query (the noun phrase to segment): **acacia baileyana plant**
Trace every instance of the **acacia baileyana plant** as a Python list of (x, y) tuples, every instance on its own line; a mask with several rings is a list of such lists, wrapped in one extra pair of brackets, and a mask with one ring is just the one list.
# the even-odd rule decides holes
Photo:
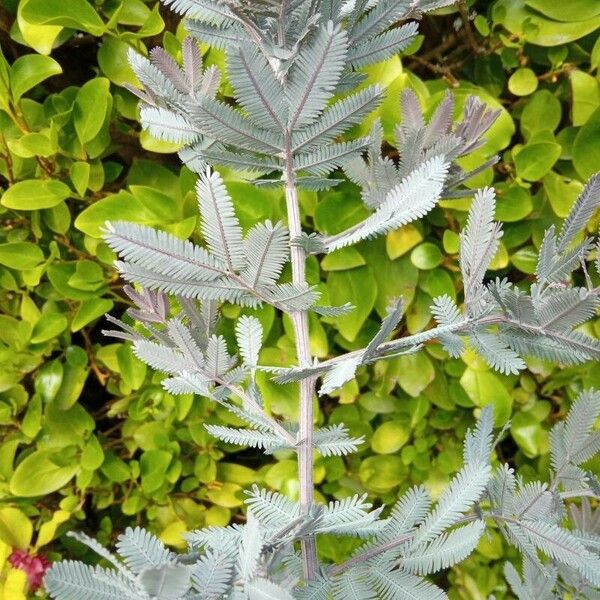
[[(144, 529), (129, 529), (118, 539), (119, 560), (86, 535), (74, 535), (108, 562), (103, 568), (65, 560), (52, 566), (44, 582), (53, 599), (251, 599), (442, 599), (448, 596), (426, 576), (456, 564), (472, 553), (488, 526), (498, 529), (523, 555), (522, 574), (509, 564), (504, 573), (519, 599), (600, 596), (600, 528), (587, 497), (596, 497), (600, 484), (582, 466), (600, 450), (600, 432), (592, 429), (600, 413), (600, 393), (591, 390), (580, 393), (566, 419), (551, 430), (551, 483), (525, 482), (507, 465), (492, 465), (495, 443), (492, 407), (485, 407), (464, 443), (464, 465), (434, 503), (425, 487), (410, 488), (387, 513), (359, 495), (322, 505), (314, 501), (313, 454), (344, 455), (354, 451), (363, 439), (351, 437), (343, 424), (314, 429), (313, 396), (329, 394), (354, 378), (358, 366), (420, 350), (424, 343), (438, 341), (451, 356), (459, 356), (468, 345), (500, 373), (516, 373), (525, 368), (524, 356), (571, 364), (600, 357), (600, 343), (575, 329), (596, 314), (600, 300), (588, 271), (589, 256), (596, 252), (595, 269), (600, 270), (599, 246), (584, 231), (600, 201), (600, 175), (591, 178), (559, 231), (549, 227), (541, 245), (535, 281), (529, 288), (503, 280), (485, 282), (485, 273), (496, 252), (503, 231), (494, 220), (495, 197), (493, 189), (469, 190), (462, 185), (475, 174), (461, 169), (458, 161), (483, 145), (483, 137), (498, 115), (475, 98), (467, 99), (461, 121), (453, 125), (453, 97), (449, 93), (426, 123), (416, 96), (408, 90), (402, 95), (401, 122), (396, 131), (397, 162), (382, 154), (382, 125), (376, 121), (369, 136), (345, 141), (340, 137), (377, 107), (383, 92), (376, 86), (363, 87), (361, 69), (405, 49), (417, 35), (416, 19), (423, 13), (452, 3), (447, 0), (164, 0), (186, 18), (190, 37), (183, 43), (182, 66), (161, 49), (152, 50), (149, 60), (132, 53), (130, 62), (145, 90), (131, 89), (142, 99), (142, 125), (155, 137), (182, 145), (180, 159), (199, 176), (197, 188), (204, 247), (145, 226), (116, 221), (106, 225), (105, 240), (121, 259), (115, 265), (125, 280), (137, 286), (124, 288), (137, 307), (128, 311), (136, 326), (108, 317), (119, 328), (107, 334), (130, 341), (138, 358), (167, 375), (162, 384), (172, 394), (194, 393), (211, 398), (248, 424), (242, 428), (207, 425), (208, 432), (221, 440), (270, 452), (286, 448), (298, 453), (300, 502), (257, 487), (248, 491), (246, 524), (190, 532), (188, 554), (175, 555)], [(409, 337), (394, 336), (403, 314), (403, 301), (394, 298), (378, 332), (366, 347), (319, 363), (309, 352), (309, 312), (335, 317), (352, 310), (352, 306), (326, 306), (304, 276), (308, 255), (321, 255), (383, 234), (424, 216), (443, 198), (471, 196), (473, 200), (459, 246), (465, 300), (461, 309), (449, 296), (436, 297), (431, 308), (437, 326)], [(290, 315), (294, 330), (298, 364), (284, 368), (258, 364), (263, 330), (255, 316), (240, 316), (236, 326), (237, 352), (234, 356), (216, 329), (223, 301), (252, 308), (265, 302)], [(339, 183), (343, 174), (360, 188), (369, 217), (336, 235), (322, 236), (302, 230), (297, 188), (326, 189)], [(247, 172), (258, 186), (285, 186), (288, 223), (259, 222), (244, 234), (216, 165)], [(283, 423), (265, 412), (255, 376), (265, 370), (279, 383), (299, 381), (299, 424)], [(215, 66), (204, 69), (196, 39), (226, 50), (237, 109), (217, 98), (220, 76)], [(334, 565), (317, 562), (318, 535), (324, 533), (360, 537), (365, 542), (345, 563)], [(281, 282), (282, 269), (290, 261), (293, 280)], [(570, 283), (574, 270), (580, 269), (581, 288)], [(494, 164), (493, 157), (474, 172)]]

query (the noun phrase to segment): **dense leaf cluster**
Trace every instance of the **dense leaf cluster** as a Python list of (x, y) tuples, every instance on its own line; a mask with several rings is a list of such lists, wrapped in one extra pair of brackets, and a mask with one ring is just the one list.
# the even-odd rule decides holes
[[(461, 442), (477, 408), (493, 401), (497, 423), (512, 422), (499, 451), (530, 481), (547, 478), (550, 425), (563, 416), (580, 389), (600, 385), (594, 364), (563, 368), (528, 356), (532, 348), (563, 364), (581, 361), (591, 350), (579, 345), (599, 335), (595, 321), (597, 274), (592, 264), (581, 271), (578, 256), (589, 251), (584, 238), (598, 230), (596, 216), (584, 210), (562, 226), (586, 180), (597, 170), (599, 14), (594, 2), (500, 1), (468, 3), (422, 18), (421, 38), (407, 4), (395, 2), (336, 34), (340, 4), (332, 1), (305, 36), (332, 20), (331, 39), (352, 58), (339, 77), (333, 100), (321, 114), (306, 112), (293, 139), (305, 235), (292, 241), (309, 253), (304, 307), (310, 305), (310, 344), (323, 401), (317, 417), (315, 477), (319, 500), (344, 499), (367, 491), (374, 506), (393, 505), (409, 486), (425, 484), (435, 497), (461, 467)], [(139, 359), (128, 339), (103, 339), (104, 313), (110, 312), (129, 326), (139, 319), (159, 334), (194, 312), (195, 296), (166, 306), (160, 295), (123, 294), (111, 265), (115, 255), (101, 238), (106, 220), (137, 222), (141, 237), (158, 225), (160, 239), (223, 266), (228, 261), (197, 215), (196, 177), (178, 164), (174, 151), (203, 175), (206, 162), (217, 163), (237, 228), (231, 268), (217, 277), (219, 294), (235, 292), (250, 305), (240, 309), (225, 303), (219, 325), (210, 306), (201, 303), (206, 337), (194, 340), (204, 357), (209, 339), (229, 361), (236, 347), (243, 358), (227, 372), (232, 378), (255, 376), (256, 395), (285, 428), (273, 437), (272, 449), (296, 445), (297, 395), (293, 330), (289, 319), (247, 290), (276, 283), (281, 294), (290, 283), (290, 268), (282, 249), (288, 241), (279, 171), (284, 163), (271, 146), (237, 147), (209, 143), (210, 131), (194, 131), (187, 147), (155, 139), (139, 127), (137, 94), (172, 77), (170, 98), (151, 97), (144, 114), (164, 109), (176, 115), (196, 98), (229, 115), (236, 101), (244, 118), (270, 135), (280, 129), (248, 86), (247, 67), (258, 68), (267, 94), (276, 92), (281, 113), (291, 110), (268, 68), (283, 76), (292, 66), (289, 50), (305, 40), (301, 25), (292, 18), (286, 31), (278, 31), (275, 2), (252, 3), (251, 19), (263, 50), (283, 49), (267, 67), (239, 35), (240, 19), (248, 21), (247, 5), (205, 21), (181, 1), (162, 7), (139, 0), (116, 2), (9, 0), (1, 10), (0, 58), (1, 289), (0, 488), (6, 501), (0, 510), (2, 553), (12, 547), (51, 552), (53, 559), (82, 551), (63, 535), (68, 529), (84, 529), (108, 545), (113, 532), (140, 520), (167, 543), (181, 547), (181, 531), (227, 523), (245, 512), (243, 490), (252, 483), (297, 498), (297, 466), (289, 449), (265, 458), (230, 444), (246, 431), (270, 432), (264, 421), (239, 429), (248, 413), (216, 387), (217, 405), (191, 392), (192, 381), (170, 374), (172, 390)], [(473, 556), (435, 581), (455, 599), (507, 594), (501, 566), (507, 555), (521, 572), (519, 562), (494, 528), (483, 538)], [(456, 152), (449, 169), (432, 178), (433, 197), (444, 179), (441, 202), (415, 192), (429, 214), (407, 225), (392, 192), (424, 160), (443, 149)], [(480, 232), (495, 250), (486, 278), (513, 281), (513, 288), (482, 284), (481, 264), (458, 260), (462, 231)], [(466, 221), (471, 198), (460, 198), (466, 187), (496, 186), (495, 221), (488, 215), (494, 199), (482, 196), (483, 230)], [(485, 108), (498, 113), (480, 148), (466, 146), (464, 124)], [(335, 562), (346, 561), (359, 542), (320, 532), (319, 556)], [(518, 304), (520, 339), (507, 322), (476, 330), (459, 325), (481, 310), (492, 310), (492, 318), (515, 319), (514, 302)], [(387, 361), (380, 361), (376, 349), (393, 333), (411, 336)], [(546, 585), (527, 564), (523, 595), (543, 596)], [(186, 30), (206, 42), (199, 53), (169, 9), (191, 16)], [(267, 270), (251, 259), (274, 247), (282, 254)], [(594, 458), (585, 467), (565, 466), (578, 482), (599, 468)], [(392, 217), (397, 220), (384, 235), (349, 247), (344, 240), (368, 238)], [(463, 306), (462, 273), (472, 274), (473, 301)], [(593, 526), (586, 507), (571, 511), (580, 530)], [(133, 66), (152, 70), (146, 81), (127, 65), (132, 49), (139, 58)], [(558, 283), (571, 266), (577, 269), (570, 290)], [(443, 338), (421, 333), (437, 325), (449, 329)], [(4, 567), (4, 574), (22, 590), (19, 572)], [(587, 229), (570, 247), (570, 227)], [(332, 98), (329, 82), (312, 100)], [(364, 149), (367, 157), (346, 161), (347, 154)], [(349, 362), (329, 362), (343, 352), (353, 353)], [(206, 422), (227, 441), (219, 442), (204, 428)], [(123, 260), (124, 270), (141, 269), (133, 260)], [(262, 348), (242, 340), (255, 340), (261, 327)], [(498, 151), (502, 162), (490, 168)], [(514, 591), (517, 579), (506, 571)]]

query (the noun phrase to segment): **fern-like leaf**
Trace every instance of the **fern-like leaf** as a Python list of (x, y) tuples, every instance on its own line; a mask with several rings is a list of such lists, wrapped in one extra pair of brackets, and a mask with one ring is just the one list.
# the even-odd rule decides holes
[(480, 499), (490, 478), (491, 468), (480, 463), (472, 463), (464, 466), (453, 479), (441, 495), (434, 510), (428, 515), (415, 534), (416, 539), (420, 544), (434, 539), (446, 529), (451, 526), (476, 502)]
[(325, 240), (328, 252), (384, 233), (397, 228), (425, 215), (434, 207), (440, 197), (448, 170), (448, 164), (440, 157), (435, 157), (423, 165), (388, 193), (385, 200), (373, 215), (361, 223), (341, 233)]
[(262, 344), (263, 330), (261, 323), (256, 317), (248, 316), (244, 315), (238, 319), (235, 329), (239, 350), (243, 358), (245, 364), (251, 367), (255, 367), (258, 362), (258, 358), (260, 350)]
[(133, 529), (129, 527), (120, 535), (116, 544), (117, 551), (122, 558), (129, 569), (135, 573), (140, 573), (145, 569), (157, 567), (167, 564), (173, 563), (175, 559), (175, 555), (167, 549), (161, 541), (155, 536), (149, 532), (139, 527)]
[(387, 59), (391, 56), (401, 52), (407, 48), (414, 40), (418, 33), (418, 24), (415, 22), (410, 22), (399, 27), (386, 32), (380, 35), (366, 43), (352, 46), (348, 54), (348, 60), (353, 68), (361, 68), (368, 65), (380, 62)]
[(495, 191), (491, 188), (486, 188), (476, 193), (468, 216), (467, 225), (460, 238), (460, 259), (464, 282), (466, 300), (472, 300), (482, 282), (489, 265), (497, 250), (502, 233), (499, 224), (494, 222), (495, 200)]
[(192, 122), (185, 117), (163, 108), (147, 106), (141, 109), (140, 114), (142, 125), (151, 135), (157, 139), (178, 144), (191, 144), (197, 141), (200, 137), (200, 133)]
[(577, 199), (564, 222), (560, 233), (557, 240), (557, 252), (562, 253), (574, 239), (577, 234), (583, 230), (600, 204), (600, 173), (597, 173), (589, 179), (584, 189)]
[(429, 543), (412, 548), (406, 557), (402, 561), (402, 568), (417, 575), (427, 575), (452, 566), (466, 559), (474, 550), (482, 536), (485, 528), (485, 522), (478, 520), (455, 529), (448, 533), (443, 534)]
[(289, 237), (288, 230), (279, 222), (273, 224), (269, 219), (252, 227), (248, 233), (244, 242), (246, 259), (245, 266), (241, 274), (251, 287), (255, 288), (274, 285), (280, 277), (283, 267), (289, 259)]
[(282, 87), (265, 57), (254, 47), (244, 44), (237, 51), (229, 53), (229, 77), (235, 91), (236, 98), (253, 122), (260, 127), (267, 129), (275, 128), (281, 131), (285, 130), (288, 109)]
[(224, 265), (202, 248), (163, 231), (129, 222), (118, 221), (113, 223), (107, 223), (104, 238), (107, 244), (124, 260), (148, 270), (182, 280), (191, 279), (198, 281), (212, 281), (225, 274)]
[(229, 267), (229, 271), (236, 271), (242, 268), (246, 262), (241, 227), (235, 213), (234, 206), (221, 177), (217, 172), (208, 171), (200, 177), (197, 186), (200, 212), (202, 221), (202, 233), (212, 254)]
[(332, 95), (339, 80), (344, 67), (347, 50), (347, 35), (345, 31), (329, 22), (325, 27), (321, 27), (310, 43), (301, 49), (289, 73), (288, 100), (290, 108), (288, 122), (289, 129), (293, 131), (300, 127), (311, 124), (321, 114)]
[(305, 152), (317, 146), (323, 146), (333, 141), (353, 125), (361, 122), (380, 103), (382, 96), (382, 90), (379, 86), (374, 85), (334, 103), (326, 109), (318, 120), (313, 124), (296, 132), (292, 137), (293, 152), (297, 153), (301, 151)]
[(342, 424), (335, 424), (320, 428), (315, 430), (313, 440), (315, 448), (319, 451), (322, 456), (340, 456), (356, 452), (357, 448), (364, 442), (364, 437), (353, 438), (348, 435), (348, 429)]

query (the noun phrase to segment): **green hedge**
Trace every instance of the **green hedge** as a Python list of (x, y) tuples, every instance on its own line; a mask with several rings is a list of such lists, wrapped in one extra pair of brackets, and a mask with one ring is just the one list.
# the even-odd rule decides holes
[[(160, 377), (135, 358), (127, 344), (102, 336), (105, 312), (118, 316), (129, 306), (111, 264), (114, 255), (100, 239), (104, 221), (116, 217), (161, 227), (184, 238), (197, 233), (193, 173), (179, 166), (175, 147), (140, 133), (136, 98), (122, 86), (138, 84), (125, 59), (129, 47), (144, 53), (161, 44), (177, 58), (185, 32), (175, 16), (152, 0), (5, 0), (0, 8), (0, 408), (0, 566), (12, 547), (58, 556), (82, 552), (63, 533), (74, 528), (93, 533), (105, 544), (129, 523), (144, 523), (170, 545), (182, 545), (181, 532), (208, 525), (223, 525), (241, 516), (244, 488), (254, 481), (293, 496), (298, 492), (294, 456), (280, 451), (267, 462), (258, 453), (216, 442), (205, 432), (204, 423), (231, 422), (232, 416), (200, 397), (170, 396), (160, 387)], [(529, 281), (544, 229), (564, 217), (589, 176), (600, 169), (600, 4), (595, 0), (476, 0), (426, 19), (418, 42), (405, 54), (369, 69), (369, 82), (378, 82), (388, 90), (383, 106), (353, 133), (359, 135), (379, 115), (390, 140), (400, 118), (399, 91), (412, 86), (427, 109), (434, 108), (449, 87), (457, 95), (457, 114), (468, 94), (476, 94), (503, 112), (472, 164), (499, 152), (501, 163), (474, 178), (472, 186), (494, 184), (498, 190), (497, 218), (504, 222), (505, 233), (490, 276)], [(376, 503), (390, 503), (411, 484), (425, 482), (435, 493), (461, 465), (461, 441), (478, 408), (492, 401), (501, 422), (511, 419), (510, 434), (500, 447), (503, 458), (520, 466), (521, 473), (544, 476), (548, 462), (548, 429), (581, 385), (600, 387), (600, 373), (595, 365), (564, 369), (530, 360), (523, 376), (499, 376), (468, 351), (461, 359), (449, 359), (438, 345), (420, 353), (362, 368), (357, 378), (321, 404), (319, 423), (343, 422), (367, 440), (358, 455), (318, 459), (315, 476), (322, 499), (366, 491)], [(405, 296), (409, 333), (429, 327), (431, 298), (445, 293), (460, 298), (457, 261), (458, 231), (465, 220), (469, 199), (444, 201), (422, 222), (308, 263), (308, 277), (334, 305), (352, 302), (358, 310), (339, 319), (311, 319), (311, 346), (315, 357), (361, 347), (375, 331), (390, 296)], [(500, 569), (507, 552), (498, 534), (483, 540), (476, 554), (452, 572), (444, 584), (453, 598), (507, 597)], [(344, 184), (333, 191), (301, 194), (305, 221), (317, 231), (337, 232), (365, 216), (356, 187)], [(243, 224), (283, 217), (285, 206), (280, 190), (257, 190), (234, 173), (223, 172)], [(254, 311), (268, 334), (263, 359), (270, 364), (287, 364), (294, 354), (290, 322), (268, 307)], [(294, 386), (277, 386), (264, 377), (260, 382), (268, 409), (290, 420), (297, 412)], [(346, 558), (355, 542), (323, 539), (319, 550), (334, 560)], [(21, 585), (17, 575), (5, 564), (0, 585)], [(225, 305), (226, 338), (240, 309)], [(205, 61), (221, 65), (222, 54), (205, 46)], [(599, 320), (587, 332), (600, 338)]]

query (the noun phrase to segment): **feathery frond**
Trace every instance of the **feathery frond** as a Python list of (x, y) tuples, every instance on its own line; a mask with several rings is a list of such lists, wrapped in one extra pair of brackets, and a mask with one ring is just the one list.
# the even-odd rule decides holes
[(415, 534), (415, 538), (420, 544), (432, 540), (453, 524), (476, 502), (480, 499), (490, 478), (491, 472), (490, 466), (476, 463), (471, 463), (464, 466), (452, 480), (440, 497), (435, 508), (426, 518)]
[(260, 127), (267, 129), (285, 130), (288, 108), (281, 83), (277, 79), (267, 60), (258, 49), (248, 44), (243, 44), (235, 51), (229, 52), (229, 77), (235, 91), (236, 98), (253, 122)]
[(379, 207), (375, 213), (359, 224), (343, 232), (325, 240), (328, 252), (384, 233), (397, 228), (425, 215), (433, 208), (439, 199), (443, 188), (443, 183), (448, 171), (448, 165), (442, 157), (436, 157), (431, 159), (408, 177), (388, 193), (385, 200)]
[(289, 107), (288, 128), (293, 131), (299, 127), (311, 124), (323, 111), (327, 103), (333, 94), (344, 67), (348, 42), (346, 32), (339, 27), (330, 22), (315, 34), (310, 44), (301, 49), (289, 72), (289, 83), (287, 92)]
[(323, 146), (333, 141), (353, 125), (359, 123), (372, 111), (378, 106), (382, 97), (382, 89), (375, 84), (334, 103), (329, 106), (315, 123), (307, 127), (301, 129), (292, 136), (292, 148), (295, 153), (309, 150), (317, 146)]
[(254, 288), (274, 285), (280, 277), (283, 267), (289, 259), (289, 236), (288, 231), (281, 222), (273, 223), (268, 220), (252, 227), (248, 233), (244, 242), (245, 249), (246, 263), (240, 275)]
[(125, 260), (137, 266), (163, 275), (167, 275), (180, 280), (192, 279), (198, 281), (212, 281), (225, 274), (224, 265), (203, 249), (186, 240), (183, 240), (163, 231), (129, 222), (118, 221), (113, 223), (107, 223), (104, 238), (107, 244)]
[(258, 362), (258, 358), (262, 343), (263, 329), (259, 320), (255, 317), (243, 315), (237, 321), (235, 329), (238, 346), (244, 361), (249, 367), (255, 367)]
[(343, 424), (334, 424), (314, 430), (313, 441), (315, 448), (319, 451), (322, 456), (340, 456), (356, 452), (357, 448), (364, 442), (364, 437), (354, 438), (350, 437), (348, 430)]
[(467, 224), (460, 237), (460, 261), (465, 291), (465, 298), (471, 303), (482, 282), (489, 265), (497, 250), (502, 232), (499, 224), (494, 222), (495, 200), (495, 191), (491, 188), (486, 188), (476, 193), (468, 217)]
[(406, 570), (417, 575), (427, 575), (457, 564), (469, 556), (474, 550), (482, 536), (485, 528), (485, 522), (478, 520), (455, 529), (448, 533), (444, 533), (429, 543), (412, 548), (402, 562), (402, 569)]
[(243, 268), (246, 261), (242, 236), (242, 230), (234, 210), (233, 202), (227, 191), (220, 175), (216, 172), (207, 170), (205, 174), (201, 175), (197, 184), (197, 189), (202, 225), (202, 233), (212, 254), (225, 264), (231, 272)]
[(155, 536), (147, 531), (139, 527), (133, 529), (129, 527), (120, 535), (116, 544), (117, 551), (131, 571), (137, 574), (148, 568), (158, 567), (165, 564), (173, 563), (175, 559), (175, 555), (165, 547), (163, 543)]
[(584, 189), (575, 202), (564, 222), (560, 233), (557, 240), (557, 252), (562, 253), (574, 239), (577, 234), (583, 230), (593, 215), (595, 211), (600, 205), (600, 172), (590, 178)]
[(351, 46), (348, 55), (348, 60), (353, 68), (358, 68), (385, 60), (391, 56), (401, 52), (407, 48), (414, 40), (418, 33), (418, 24), (415, 22), (410, 22), (386, 32), (365, 43)]
[(261, 488), (255, 485), (250, 491), (246, 492), (248, 496), (245, 502), (251, 509), (253, 513), (259, 521), (265, 527), (278, 529), (287, 525), (301, 514), (299, 505), (288, 498), (278, 493)]
[(192, 122), (185, 117), (163, 108), (147, 106), (142, 108), (140, 112), (141, 121), (144, 129), (148, 130), (151, 135), (157, 139), (178, 144), (190, 144), (196, 142), (200, 137), (200, 133)]

